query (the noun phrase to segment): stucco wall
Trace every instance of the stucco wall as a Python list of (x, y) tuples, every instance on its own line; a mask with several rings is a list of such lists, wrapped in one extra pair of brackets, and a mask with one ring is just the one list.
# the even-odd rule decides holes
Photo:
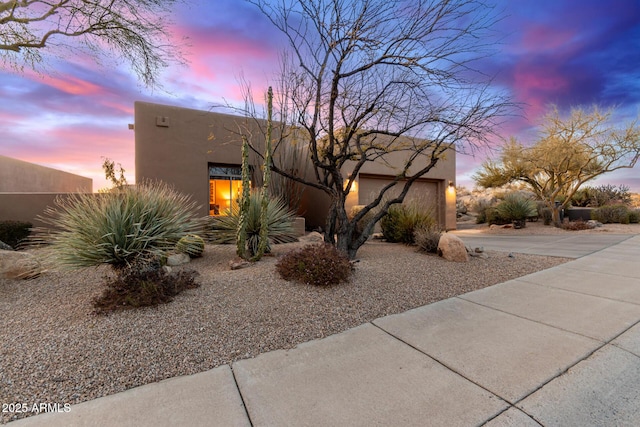
[(9, 193), (18, 192), (27, 193), (64, 192), (92, 192), (92, 179), (47, 167), (42, 166), (12, 158), (0, 155), (0, 193)]
[(37, 220), (37, 216), (42, 215), (47, 206), (53, 206), (56, 197), (66, 197), (70, 193), (0, 193), (0, 220), (10, 220), (31, 222), (36, 227), (44, 226), (45, 224)]

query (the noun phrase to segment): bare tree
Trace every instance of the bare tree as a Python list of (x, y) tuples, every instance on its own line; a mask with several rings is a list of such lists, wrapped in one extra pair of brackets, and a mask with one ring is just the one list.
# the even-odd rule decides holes
[[(274, 150), (294, 136), (305, 140), (309, 150), (313, 173), (306, 177), (290, 173), (273, 159), (272, 171), (323, 191), (331, 198), (324, 239), (352, 258), (371, 233), (375, 224), (393, 204), (402, 203), (412, 184), (431, 170), (448, 150), (469, 151), (486, 143), (486, 138), (510, 105), (507, 99), (489, 88), (489, 79), (471, 68), (472, 61), (489, 54), (495, 39), (489, 36), (497, 14), (481, 1), (323, 0), (249, 0), (288, 38), (289, 48), (284, 55), (275, 95), (279, 105), (274, 117), (281, 126)], [(349, 220), (345, 206), (346, 198), (359, 172), (368, 162), (381, 162), (393, 168), (393, 177), (374, 199)], [(355, 232), (357, 223), (373, 210), (375, 214), (362, 234)], [(255, 117), (255, 112), (249, 107), (247, 114)]]
[(573, 108), (568, 116), (563, 117), (554, 106), (544, 119), (540, 139), (529, 148), (513, 139), (503, 148), (499, 161), (487, 160), (473, 177), (476, 182), (481, 187), (496, 187), (513, 182), (523, 182), (552, 210), (554, 223), (558, 225), (560, 221), (559, 210), (567, 207), (576, 193), (584, 183), (609, 172), (623, 168), (633, 168), (640, 157), (640, 127), (637, 121), (632, 122), (621, 128), (611, 121), (613, 110), (602, 112), (595, 106), (590, 113), (581, 108)]
[(27, 67), (40, 72), (44, 60), (43, 51), (63, 55), (80, 49), (99, 60), (106, 52), (119, 61), (123, 57), (146, 86), (156, 86), (159, 71), (173, 61), (182, 62), (180, 47), (170, 39), (168, 32), (170, 9), (178, 0), (9, 0), (0, 2), (0, 67), (21, 70)]

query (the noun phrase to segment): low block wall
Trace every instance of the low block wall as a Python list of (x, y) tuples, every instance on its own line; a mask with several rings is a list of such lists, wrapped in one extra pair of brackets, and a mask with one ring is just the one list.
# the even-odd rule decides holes
[(0, 193), (0, 220), (13, 220), (30, 222), (36, 227), (44, 226), (45, 224), (37, 220), (38, 216), (43, 214), (47, 206), (53, 206), (54, 200), (58, 197), (65, 197), (71, 193)]

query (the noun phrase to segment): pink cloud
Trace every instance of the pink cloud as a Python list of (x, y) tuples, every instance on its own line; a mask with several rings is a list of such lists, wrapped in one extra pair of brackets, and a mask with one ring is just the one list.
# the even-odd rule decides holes
[(90, 96), (104, 94), (104, 89), (102, 87), (68, 74), (62, 77), (59, 77), (51, 75), (40, 75), (30, 71), (25, 71), (24, 76), (36, 82), (42, 83), (46, 85), (57, 89), (68, 94), (75, 95), (85, 95)]

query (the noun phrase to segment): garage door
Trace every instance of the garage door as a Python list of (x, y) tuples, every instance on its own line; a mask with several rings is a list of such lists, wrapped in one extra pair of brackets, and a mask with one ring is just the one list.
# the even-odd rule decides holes
[[(417, 202), (427, 208), (432, 208), (434, 215), (440, 223), (442, 219), (439, 207), (438, 185), (439, 181), (435, 180), (422, 179), (413, 183), (408, 194), (405, 198), (405, 203), (410, 200)], [(360, 175), (358, 190), (358, 203), (362, 205), (366, 205), (376, 197), (384, 186), (391, 182), (392, 178), (384, 176), (364, 175)], [(389, 198), (399, 194), (402, 188), (402, 183), (398, 183), (395, 187), (387, 192)]]

